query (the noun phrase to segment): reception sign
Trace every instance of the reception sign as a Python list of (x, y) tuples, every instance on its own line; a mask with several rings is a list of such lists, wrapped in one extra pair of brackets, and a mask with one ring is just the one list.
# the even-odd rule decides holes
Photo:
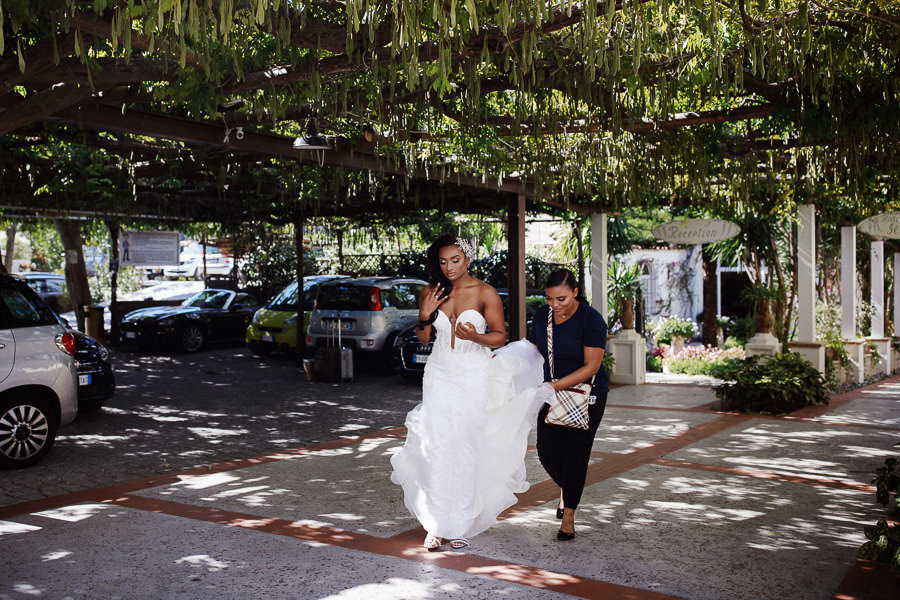
[(657, 238), (669, 243), (689, 245), (719, 242), (735, 236), (740, 232), (740, 227), (733, 223), (720, 219), (685, 219), (687, 220), (674, 221), (654, 227), (652, 231)]
[(120, 230), (118, 244), (119, 245), (119, 266), (179, 266), (180, 238), (179, 233), (175, 232)]
[(861, 232), (880, 238), (900, 238), (900, 212), (888, 212), (872, 216), (859, 223), (858, 228)]

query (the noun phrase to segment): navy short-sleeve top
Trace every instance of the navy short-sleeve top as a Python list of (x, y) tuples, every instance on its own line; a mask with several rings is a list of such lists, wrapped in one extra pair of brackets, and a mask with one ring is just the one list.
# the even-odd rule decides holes
[[(607, 334), (607, 324), (599, 312), (581, 300), (575, 313), (563, 323), (553, 325), (554, 365), (554, 374), (556, 379), (560, 379), (574, 372), (585, 365), (584, 347), (606, 348)], [(532, 329), (528, 336), (529, 341), (535, 344), (544, 358), (544, 381), (551, 381), (547, 349), (547, 328), (549, 305), (544, 305), (535, 312)], [(609, 392), (609, 382), (605, 367), (601, 366), (594, 381), (593, 395)]]

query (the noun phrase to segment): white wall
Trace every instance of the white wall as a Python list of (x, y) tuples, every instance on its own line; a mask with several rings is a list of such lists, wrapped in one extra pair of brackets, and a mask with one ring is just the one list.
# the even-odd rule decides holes
[[(703, 310), (703, 280), (701, 247), (697, 245), (692, 247), (669, 249), (636, 249), (624, 255), (609, 258), (610, 262), (617, 260), (631, 266), (637, 263), (645, 263), (649, 268), (650, 274), (646, 276), (642, 285), (647, 303), (647, 312), (648, 322), (662, 316), (677, 316), (694, 320)], [(684, 286), (677, 279), (684, 272)]]

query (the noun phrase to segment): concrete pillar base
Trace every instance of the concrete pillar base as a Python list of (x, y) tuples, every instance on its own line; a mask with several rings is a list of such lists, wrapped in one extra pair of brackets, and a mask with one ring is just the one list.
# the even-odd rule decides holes
[(799, 353), (803, 358), (809, 362), (821, 373), (825, 374), (825, 344), (814, 342), (789, 342), (788, 347), (790, 351)]
[(889, 376), (892, 371), (892, 361), (891, 357), (892, 347), (892, 338), (876, 337), (865, 338), (867, 342), (875, 346), (876, 349), (881, 357), (876, 366), (878, 370)]
[(634, 385), (644, 384), (646, 380), (645, 374), (646, 364), (646, 341), (633, 329), (619, 331), (616, 337), (608, 342), (615, 361), (613, 372), (610, 376), (611, 383), (629, 384)]
[(756, 333), (745, 345), (745, 356), (764, 355), (773, 355), (781, 352), (781, 345), (771, 333)]
[(850, 364), (850, 370), (854, 380), (858, 383), (862, 383), (865, 378), (865, 340), (859, 339), (853, 340), (844, 340), (844, 346), (849, 355)]

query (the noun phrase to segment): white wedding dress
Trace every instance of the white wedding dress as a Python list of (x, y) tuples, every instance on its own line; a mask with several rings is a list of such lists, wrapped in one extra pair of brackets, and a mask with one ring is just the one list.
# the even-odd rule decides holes
[[(543, 359), (535, 347), (528, 341), (514, 342), (494, 353), (477, 343), (452, 338), (452, 325), (446, 314), (439, 310), (435, 322), (436, 338), (425, 369), (423, 384), (423, 400), (406, 417), (407, 436), (404, 446), (391, 459), (393, 470), (391, 480), (403, 488), (405, 505), (429, 534), (448, 539), (474, 536), (490, 527), (501, 512), (516, 502), (515, 494), (528, 490), (524, 462), (528, 435), (547, 393), (543, 381)], [(486, 330), (486, 321), (478, 311), (471, 309), (459, 314), (458, 321), (471, 323), (480, 334)]]

